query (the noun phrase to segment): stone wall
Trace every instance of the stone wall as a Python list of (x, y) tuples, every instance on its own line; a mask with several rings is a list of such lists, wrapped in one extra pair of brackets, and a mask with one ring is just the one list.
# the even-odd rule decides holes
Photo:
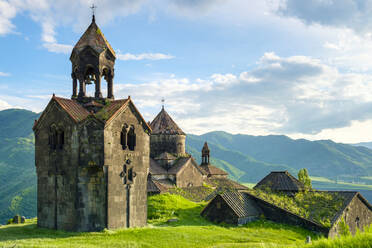
[(329, 233), (329, 237), (337, 237), (340, 233), (340, 228), (339, 224), (343, 219), (348, 226), (350, 231), (354, 235), (358, 229), (363, 230), (367, 226), (369, 226), (372, 222), (372, 211), (363, 201), (357, 194), (345, 209), (338, 219), (336, 220)]
[(201, 217), (202, 216), (210, 221), (217, 223), (219, 223), (238, 224), (238, 217), (230, 207), (223, 199), (220, 195), (217, 195), (204, 209), (201, 213)]
[[(105, 139), (104, 149), (105, 165), (107, 168), (107, 179), (108, 183), (107, 188), (107, 212), (108, 216), (107, 223), (107, 228), (116, 228), (127, 227), (128, 221), (127, 217), (129, 212), (129, 225), (130, 227), (147, 225), (147, 178), (149, 167), (149, 136), (144, 129), (144, 124), (137, 115), (132, 107), (128, 107), (123, 111), (106, 127), (104, 135)], [(120, 141), (120, 134), (124, 125), (133, 125), (136, 135), (136, 146), (133, 152), (128, 149), (123, 150)], [(124, 184), (121, 176), (124, 164), (130, 159), (130, 167), (132, 167), (135, 174), (133, 182), (129, 187), (129, 203), (130, 207), (128, 210), (128, 186)]]
[(154, 158), (164, 152), (168, 152), (168, 153), (181, 155), (185, 154), (185, 144), (186, 136), (184, 135), (151, 135), (150, 139), (151, 153), (151, 157)]
[(203, 176), (199, 170), (192, 164), (191, 160), (189, 163), (185, 165), (183, 169), (177, 174), (176, 181), (176, 186), (180, 188), (191, 187), (191, 186), (195, 187), (202, 186), (203, 184)]
[[(76, 167), (71, 165), (78, 164), (78, 152), (75, 147), (78, 147), (77, 131), (77, 127), (67, 114), (53, 101), (47, 107), (44, 116), (35, 133), (35, 160), (37, 175), (37, 207), (38, 227), (62, 229), (67, 230), (75, 230), (77, 215), (75, 210), (76, 188)], [(58, 128), (63, 129), (64, 133), (64, 144), (62, 149), (51, 149), (49, 142), (50, 127), (54, 125)]]

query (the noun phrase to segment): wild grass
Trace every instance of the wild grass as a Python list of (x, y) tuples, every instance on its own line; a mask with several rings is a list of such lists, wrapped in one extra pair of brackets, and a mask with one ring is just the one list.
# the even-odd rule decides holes
[[(147, 227), (115, 230), (106, 230), (101, 232), (89, 233), (79, 233), (59, 231), (44, 229), (36, 227), (36, 220), (29, 221), (25, 224), (17, 225), (9, 225), (0, 227), (0, 247), (121, 247), (197, 247), (299, 247), (303, 245), (307, 236), (311, 236), (315, 241), (319, 237), (306, 230), (296, 227), (274, 223), (262, 220), (238, 227), (229, 225), (216, 225), (203, 219), (199, 214), (206, 203), (195, 203), (176, 195), (165, 194), (149, 197), (149, 224)], [(175, 217), (180, 221), (168, 223), (167, 220)]]
[(326, 227), (331, 227), (331, 221), (336, 214), (342, 206), (345, 200), (343, 194), (314, 191), (308, 191), (296, 193), (294, 196), (289, 196), (284, 193), (278, 192), (271, 192), (269, 188), (264, 190), (251, 190), (248, 192), (266, 201), (276, 205), (289, 211), (305, 218), (310, 219)]

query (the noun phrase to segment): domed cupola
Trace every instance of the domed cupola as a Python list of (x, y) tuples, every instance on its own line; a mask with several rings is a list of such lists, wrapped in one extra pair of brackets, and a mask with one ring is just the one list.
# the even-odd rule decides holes
[(173, 120), (165, 110), (163, 106), (160, 112), (151, 123), (151, 127), (152, 131), (150, 139), (150, 154), (152, 158), (154, 158), (165, 152), (172, 154), (175, 156), (180, 156), (185, 154), (185, 143), (186, 135)]

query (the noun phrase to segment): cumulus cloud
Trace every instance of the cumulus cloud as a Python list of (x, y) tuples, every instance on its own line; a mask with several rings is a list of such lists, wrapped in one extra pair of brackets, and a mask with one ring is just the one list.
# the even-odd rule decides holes
[(166, 98), (166, 108), (175, 118), (186, 132), (201, 133), (214, 130), (224, 130), (235, 133), (252, 133), (257, 134), (278, 133), (295, 134), (299, 133), (313, 135), (321, 132), (325, 129), (331, 129), (347, 127), (354, 121), (364, 121), (372, 118), (372, 101), (370, 101), (372, 76), (365, 74), (349, 73), (341, 72), (335, 67), (322, 63), (319, 59), (303, 56), (280, 57), (274, 53), (266, 53), (259, 60), (256, 67), (249, 71), (242, 72), (238, 75), (230, 74), (214, 74), (207, 78), (193, 80), (186, 78), (167, 78), (135, 84), (122, 84), (116, 85), (116, 96), (121, 97), (132, 96), (138, 106), (145, 112), (145, 116), (151, 120), (159, 110), (161, 96)]
[(11, 19), (15, 17), (17, 12), (16, 8), (8, 2), (6, 1), (0, 1), (0, 35), (4, 35), (11, 32), (14, 32), (15, 25), (11, 22)]
[(127, 53), (125, 54), (117, 54), (117, 58), (120, 60), (128, 61), (129, 60), (134, 60), (138, 61), (141, 60), (159, 60), (172, 59), (175, 57), (173, 56), (168, 54), (156, 53), (151, 53), (133, 54)]
[(12, 108), (12, 106), (5, 101), (0, 99), (0, 110), (2, 110)]
[(277, 10), (277, 12), (283, 15), (297, 18), (309, 24), (317, 23), (323, 25), (352, 29), (358, 32), (370, 32), (372, 25), (372, 18), (370, 14), (372, 10), (372, 0), (366, 0), (308, 0), (304, 1), (292, 0), (286, 0)]
[(6, 77), (11, 75), (9, 73), (1, 72), (0, 73), (0, 77)]

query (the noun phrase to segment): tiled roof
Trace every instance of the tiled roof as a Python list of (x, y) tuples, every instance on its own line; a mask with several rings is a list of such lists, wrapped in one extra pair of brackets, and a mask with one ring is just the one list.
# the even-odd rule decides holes
[(159, 193), (162, 191), (159, 188), (154, 182), (151, 178), (148, 178), (147, 183), (147, 192), (154, 193)]
[(153, 179), (153, 181), (161, 191), (169, 190), (167, 189), (172, 188), (176, 186), (173, 181), (172, 181), (169, 179), (159, 179), (157, 180)]
[(158, 156), (154, 159), (156, 160), (175, 160), (176, 158), (176, 157), (169, 153), (165, 152), (162, 153)]
[(104, 121), (108, 121), (117, 113), (119, 109), (129, 101), (129, 99), (120, 99), (122, 100), (117, 100), (111, 101), (96, 113), (95, 116), (96, 118)]
[(249, 196), (249, 195), (235, 191), (228, 191), (221, 194), (220, 195), (224, 200), (237, 215), (239, 217), (246, 217), (250, 215), (250, 211), (252, 203), (252, 201)]
[(218, 178), (212, 179), (214, 178), (210, 178), (206, 180), (207, 184), (217, 188), (228, 189), (242, 190), (246, 190), (249, 188), (236, 182), (227, 178)]
[(211, 175), (228, 175), (228, 173), (221, 169), (209, 164), (203, 164), (199, 167), (204, 170), (208, 176)]
[(165, 111), (163, 107), (160, 112), (151, 123), (152, 134), (160, 134), (179, 135), (185, 135), (185, 134), (172, 119), (166, 111)]
[(192, 158), (190, 157), (183, 157), (179, 158), (176, 162), (168, 171), (169, 174), (177, 174), (187, 163), (191, 161)]
[(254, 188), (255, 189), (263, 188), (268, 187), (272, 190), (275, 191), (300, 191), (304, 189), (304, 185), (287, 171), (277, 171), (273, 172), (272, 172), (261, 180)]
[[(89, 116), (93, 117), (105, 123), (107, 123), (115, 117), (119, 112), (119, 110), (130, 102), (130, 98), (126, 99), (111, 101), (104, 105), (100, 103), (95, 103), (91, 102), (87, 104), (91, 105), (92, 104), (98, 107), (102, 106), (100, 110), (96, 113), (88, 111), (89, 105), (86, 109), (83, 103), (81, 103), (76, 100), (69, 99), (53, 96), (48, 106), (53, 102), (56, 102), (61, 108), (65, 110), (70, 117), (76, 122), (80, 122), (84, 120)], [(46, 112), (44, 111), (40, 117), (35, 123), (33, 129), (36, 129)], [(143, 120), (143, 124), (147, 128), (151, 131), (151, 130), (147, 123)], [(138, 111), (138, 113), (142, 119), (143, 118)]]
[(154, 160), (151, 157), (150, 160), (150, 165), (149, 170), (150, 174), (155, 175), (166, 175), (167, 173), (167, 171), (162, 167)]
[(81, 121), (88, 117), (90, 114), (85, 108), (76, 101), (74, 100), (64, 98), (56, 97), (55, 96), (51, 99), (54, 99), (70, 116), (77, 122)]
[(107, 49), (112, 53), (112, 55), (116, 56), (114, 51), (95, 22), (93, 21), (81, 37), (74, 47), (73, 50), (79, 53), (82, 50), (87, 46), (93, 48), (96, 52), (100, 53)]

